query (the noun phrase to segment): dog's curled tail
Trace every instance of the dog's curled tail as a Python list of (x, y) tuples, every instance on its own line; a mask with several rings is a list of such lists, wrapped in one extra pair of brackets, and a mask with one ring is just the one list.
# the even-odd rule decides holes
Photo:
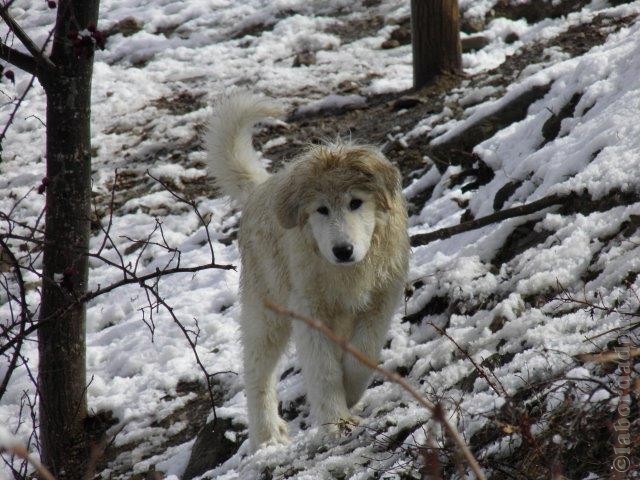
[(246, 93), (238, 93), (220, 100), (214, 107), (214, 111), (206, 135), (207, 159), (208, 169), (221, 193), (229, 196), (240, 205), (244, 204), (249, 193), (259, 184), (265, 181), (269, 176), (263, 165), (259, 162), (257, 153), (254, 149), (252, 143), (252, 128), (255, 123), (264, 118), (281, 115), (283, 109), (274, 102), (266, 98)]

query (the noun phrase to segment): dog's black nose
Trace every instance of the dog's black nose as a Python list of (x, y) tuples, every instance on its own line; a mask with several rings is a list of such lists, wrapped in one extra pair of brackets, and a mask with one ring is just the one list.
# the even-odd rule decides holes
[(349, 244), (342, 244), (333, 247), (332, 251), (336, 258), (340, 262), (346, 262), (350, 261), (352, 256), (353, 250), (353, 246)]

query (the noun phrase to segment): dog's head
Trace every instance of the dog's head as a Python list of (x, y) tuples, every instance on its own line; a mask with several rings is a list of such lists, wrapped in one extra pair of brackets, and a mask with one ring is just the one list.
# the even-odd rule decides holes
[(364, 259), (370, 247), (377, 219), (392, 207), (400, 193), (400, 173), (377, 149), (370, 147), (338, 144), (311, 147), (290, 169), (284, 177), (276, 198), (276, 211), (279, 222), (286, 229), (300, 227), (310, 232), (321, 255), (332, 264), (351, 265)]

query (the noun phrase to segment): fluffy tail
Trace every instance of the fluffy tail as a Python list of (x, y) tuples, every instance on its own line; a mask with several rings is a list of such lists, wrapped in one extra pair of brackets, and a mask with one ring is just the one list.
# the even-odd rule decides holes
[(258, 156), (252, 145), (252, 128), (255, 123), (264, 118), (278, 115), (282, 113), (282, 109), (271, 100), (246, 93), (232, 95), (219, 101), (214, 108), (214, 112), (206, 136), (206, 144), (208, 152), (207, 160), (209, 172), (215, 178), (215, 184), (223, 194), (242, 205), (244, 204), (249, 193), (259, 184), (265, 181), (270, 176), (258, 160)]

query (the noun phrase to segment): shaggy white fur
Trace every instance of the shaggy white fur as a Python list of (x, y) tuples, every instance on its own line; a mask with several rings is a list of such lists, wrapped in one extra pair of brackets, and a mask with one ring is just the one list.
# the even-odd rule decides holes
[(244, 209), (239, 232), (241, 259), (241, 320), (245, 385), (248, 408), (250, 442), (253, 450), (265, 444), (287, 443), (287, 424), (279, 417), (277, 408), (275, 367), (292, 333), (306, 384), (308, 400), (317, 422), (333, 432), (341, 422), (358, 422), (349, 410), (361, 397), (370, 380), (370, 371), (323, 336), (304, 325), (279, 316), (264, 308), (265, 299), (320, 320), (371, 357), (377, 358), (386, 337), (390, 320), (401, 298), (408, 263), (409, 245), (406, 229), (406, 209), (402, 198), (399, 171), (374, 147), (340, 143), (310, 147), (280, 172), (270, 176), (260, 164), (252, 146), (251, 127), (263, 117), (277, 114), (282, 110), (271, 101), (247, 94), (229, 96), (217, 104), (207, 137), (209, 169), (222, 193), (229, 196)]

